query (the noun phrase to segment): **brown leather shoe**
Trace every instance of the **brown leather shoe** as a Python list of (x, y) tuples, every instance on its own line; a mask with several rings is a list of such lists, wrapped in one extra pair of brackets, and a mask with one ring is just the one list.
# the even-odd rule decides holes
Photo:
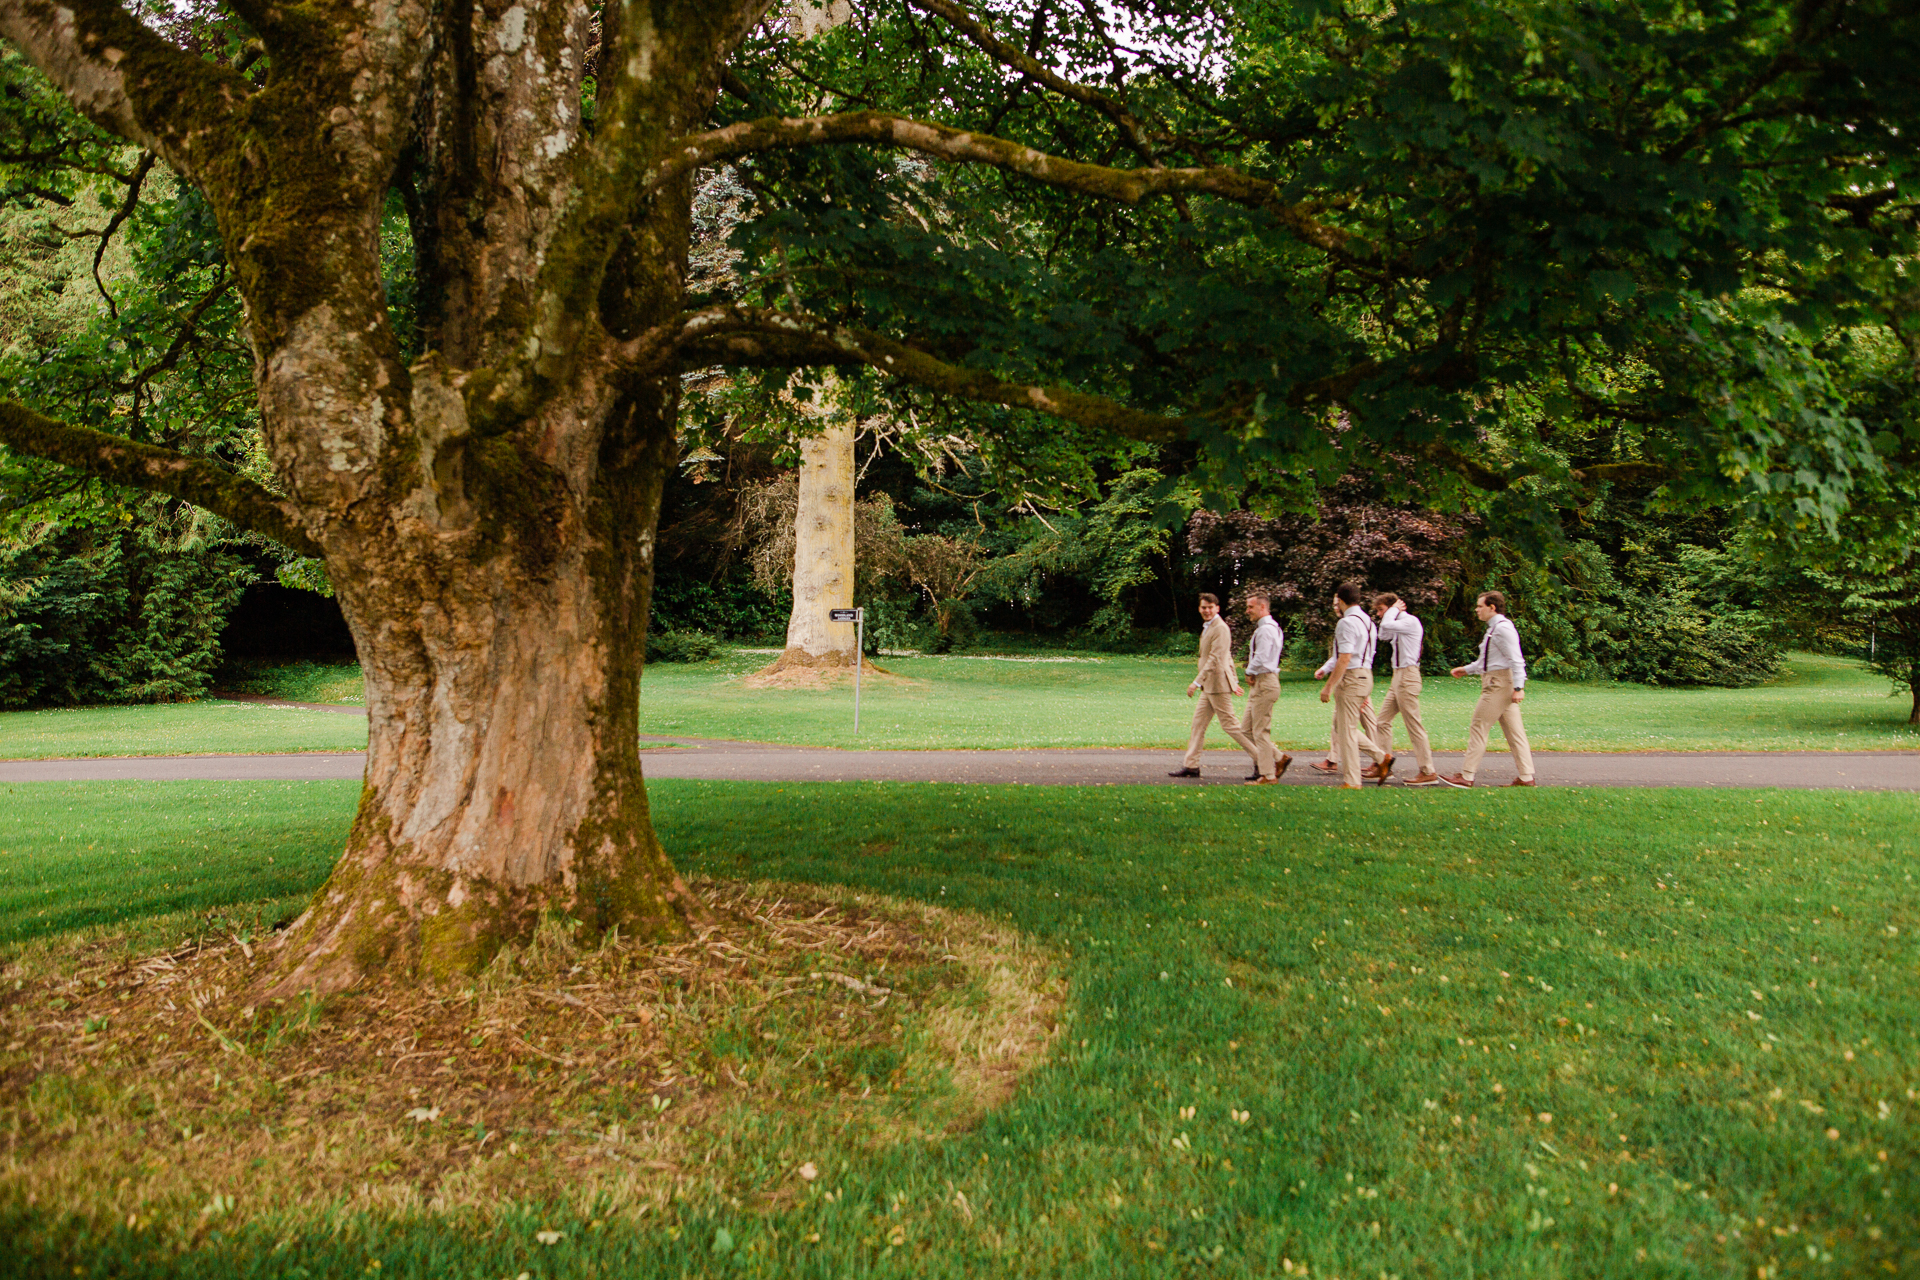
[(1383, 784), (1392, 776), (1392, 765), (1395, 758), (1392, 754), (1388, 754), (1373, 765), (1362, 771), (1363, 778), (1376, 780)]
[(1508, 785), (1512, 787), (1534, 787), (1538, 785), (1535, 780), (1515, 778)]
[(1288, 754), (1283, 753), (1276, 765), (1275, 779), (1276, 781), (1285, 773), (1293, 758)]
[(1442, 775), (1439, 780), (1447, 786), (1464, 789), (1468, 789), (1474, 787), (1474, 782), (1458, 773), (1447, 775)]
[(1324, 760), (1311, 763), (1309, 767), (1321, 773), (1330, 775), (1339, 773), (1341, 769), (1339, 764), (1331, 760)]
[(1443, 781), (1442, 777), (1436, 772), (1428, 770), (1418, 774), (1412, 779), (1406, 785), (1420, 787), (1441, 785)]
[(1200, 770), (1196, 767), (1183, 767), (1183, 768), (1168, 772), (1168, 777), (1181, 778), (1189, 777), (1196, 778), (1201, 776)]
[(1339, 789), (1346, 789), (1363, 790), (1364, 788), (1357, 784), (1350, 784), (1342, 783)]
[(1268, 785), (1277, 783), (1280, 780), (1276, 777), (1265, 777), (1257, 776), (1247, 779), (1247, 783), (1251, 785)]

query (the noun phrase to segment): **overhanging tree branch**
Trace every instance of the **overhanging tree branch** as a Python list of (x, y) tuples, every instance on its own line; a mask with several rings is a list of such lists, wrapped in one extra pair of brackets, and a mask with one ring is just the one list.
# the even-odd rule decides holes
[(1106, 397), (1084, 393), (1063, 386), (1009, 381), (982, 370), (956, 365), (879, 334), (790, 313), (737, 307), (717, 307), (687, 314), (683, 321), (680, 350), (687, 365), (716, 364), (754, 367), (791, 367), (832, 364), (866, 364), (881, 373), (934, 391), (970, 400), (1031, 410), (1130, 439), (1162, 443), (1187, 436), (1187, 420), (1139, 410)]
[(0, 38), (12, 42), (90, 119), (113, 134), (156, 152), (178, 172), (194, 174), (200, 153), (224, 146), (224, 126), (231, 121), (234, 105), (252, 89), (238, 74), (173, 46), (113, 0), (0, 0)]
[(1204, 194), (1264, 211), (1301, 241), (1343, 258), (1370, 256), (1349, 232), (1319, 220), (1320, 203), (1284, 203), (1275, 184), (1225, 167), (1119, 169), (1069, 160), (1006, 139), (881, 112), (855, 112), (813, 117), (766, 117), (678, 139), (666, 149), (666, 158), (648, 173), (644, 186), (648, 191), (689, 170), (776, 148), (862, 143), (903, 148), (958, 163), (983, 164), (1021, 175), (1038, 182), (1127, 205), (1158, 195)]
[(223, 469), (209, 461), (86, 428), (57, 422), (13, 401), (0, 401), (0, 443), (19, 453), (63, 464), (108, 482), (173, 496), (204, 508), (310, 557), (323, 554), (298, 520), (294, 504), (246, 478)]

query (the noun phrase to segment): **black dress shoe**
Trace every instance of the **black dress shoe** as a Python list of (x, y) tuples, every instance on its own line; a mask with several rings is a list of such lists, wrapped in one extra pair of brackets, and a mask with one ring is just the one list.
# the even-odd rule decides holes
[(1261, 776), (1257, 771), (1246, 776), (1245, 781), (1250, 782), (1254, 782), (1259, 780)]
[(1194, 768), (1185, 767), (1169, 772), (1168, 776), (1176, 778), (1191, 777), (1197, 778), (1201, 776), (1200, 770), (1196, 767)]

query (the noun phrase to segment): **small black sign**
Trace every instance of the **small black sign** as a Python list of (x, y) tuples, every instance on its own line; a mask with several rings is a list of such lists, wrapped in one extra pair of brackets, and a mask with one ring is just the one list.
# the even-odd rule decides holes
[(858, 610), (851, 608), (831, 608), (829, 612), (829, 620), (835, 622), (853, 622), (857, 620)]

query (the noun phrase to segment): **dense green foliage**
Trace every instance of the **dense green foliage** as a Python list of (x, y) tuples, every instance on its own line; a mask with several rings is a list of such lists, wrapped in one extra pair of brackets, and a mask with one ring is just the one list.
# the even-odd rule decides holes
[[(819, 41), (750, 46), (741, 72), (757, 96), (730, 111), (804, 113), (822, 100), (912, 111), (936, 101), (952, 124), (990, 130), (1059, 154), (1083, 154), (1092, 138), (1166, 164), (1239, 164), (1340, 232), (1341, 248), (1324, 252), (1286, 218), (1218, 202), (1127, 207), (1031, 190), (1020, 178), (799, 150), (746, 161), (761, 206), (738, 238), (753, 278), (738, 293), (914, 336), (980, 366), (1092, 384), (1175, 414), (1199, 414), (1197, 475), (1229, 497), (1258, 475), (1329, 480), (1348, 470), (1378, 471), (1427, 501), (1462, 501), (1461, 479), (1493, 487), (1500, 520), (1518, 519), (1579, 470), (1643, 463), (1675, 499), (1750, 502), (1788, 539), (1833, 526), (1852, 479), (1876, 465), (1865, 434), (1810, 345), (1830, 324), (1885, 316), (1914, 236), (1909, 206), (1855, 195), (1909, 178), (1917, 95), (1904, 64), (1917, 34), (1899, 5), (1248, 4), (1231, 9), (1146, 3), (1074, 14), (1006, 8), (987, 21), (1014, 48), (1042, 38), (1056, 67), (1122, 83), (1110, 120), (1069, 108), (891, 5), (863, 6), (853, 25)], [(1070, 443), (1015, 416), (996, 426), (996, 457), (1023, 473), (1048, 473)]]
[(171, 532), (163, 518), (126, 526), (96, 525), (43, 530), (34, 540), (0, 544), (0, 707), (82, 703), (175, 701), (206, 692), (220, 664), (219, 632), (226, 616), (256, 574), (251, 561), (183, 516), (175, 519), (187, 527)]
[[(14, 395), (55, 409), (65, 420), (194, 453), (216, 455), (259, 477), (268, 473), (255, 428), (251, 362), (213, 217), (204, 199), (139, 154), (83, 127), (17, 53), (5, 48), (0, 59), (0, 324), (0, 383)], [(0, 706), (175, 700), (204, 693), (220, 663), (219, 631), (247, 585), (277, 561), (295, 570), (305, 563), (194, 508), (108, 487), (20, 453), (0, 453)]]

